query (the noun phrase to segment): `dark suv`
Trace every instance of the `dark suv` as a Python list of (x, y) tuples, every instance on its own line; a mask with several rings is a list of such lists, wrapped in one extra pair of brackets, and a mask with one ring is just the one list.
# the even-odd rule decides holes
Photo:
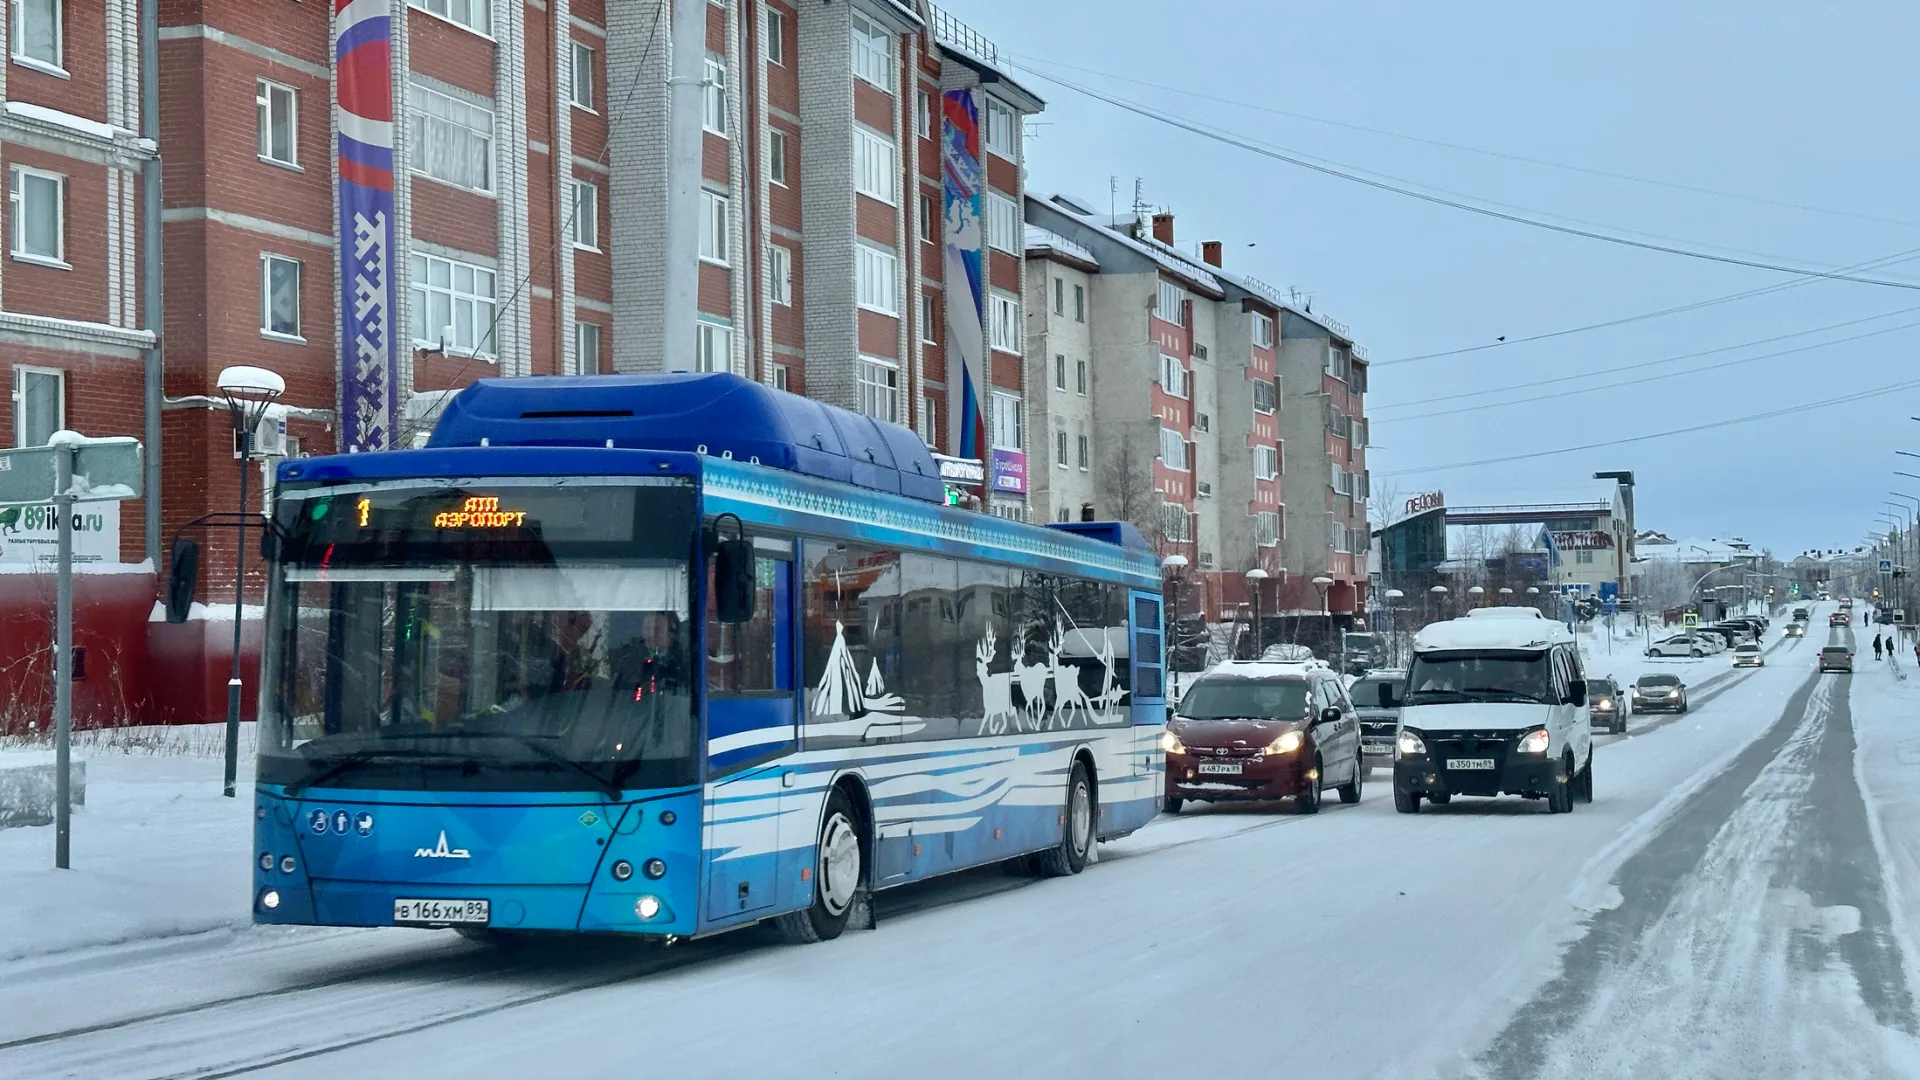
[(1610, 733), (1617, 734), (1625, 732), (1627, 727), (1628, 703), (1620, 692), (1618, 685), (1611, 678), (1589, 678), (1588, 683), (1588, 707), (1590, 724), (1603, 727)]
[(1358, 714), (1364, 768), (1380, 767), (1391, 768), (1394, 742), (1399, 720), (1401, 699), (1405, 692), (1406, 671), (1398, 669), (1379, 669), (1352, 683), (1348, 692)]
[(1823, 673), (1828, 671), (1853, 673), (1853, 658), (1851, 650), (1845, 646), (1829, 645), (1821, 649), (1818, 664), (1818, 670)]
[(1324, 662), (1282, 663), (1263, 661), (1231, 661), (1204, 674), (1186, 691), (1161, 740), (1166, 755), (1165, 810), (1176, 814), (1185, 801), (1261, 801), (1292, 798), (1299, 813), (1316, 813), (1325, 788), (1337, 787), (1342, 803), (1359, 803), (1366, 769), (1361, 761), (1358, 719), (1340, 678)]

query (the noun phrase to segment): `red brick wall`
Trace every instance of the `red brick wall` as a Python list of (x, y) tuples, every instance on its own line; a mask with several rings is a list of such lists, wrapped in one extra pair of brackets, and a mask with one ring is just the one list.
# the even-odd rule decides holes
[(870, 310), (859, 309), (857, 313), (858, 319), (858, 347), (861, 352), (869, 355), (897, 359), (899, 351), (898, 344), (899, 320)]
[[(451, 85), (491, 99), (494, 94), (494, 43), (475, 33), (418, 9), (409, 8), (409, 60), (413, 71)], [(396, 73), (397, 77), (404, 78), (404, 73)]]
[(5, 304), (9, 310), (103, 323), (107, 318), (107, 264), (105, 238), (106, 167), (9, 143), (0, 149), (0, 161), (9, 171), (16, 164), (65, 175), (63, 255), (71, 270), (26, 261), (7, 255), (5, 265)]
[[(34, 103), (99, 121), (106, 121), (106, 20), (104, 4), (98, 1), (62, 3), (62, 62), (67, 79), (21, 63), (8, 62), (6, 95), (8, 99)], [(9, 34), (12, 4), (7, 4)]]

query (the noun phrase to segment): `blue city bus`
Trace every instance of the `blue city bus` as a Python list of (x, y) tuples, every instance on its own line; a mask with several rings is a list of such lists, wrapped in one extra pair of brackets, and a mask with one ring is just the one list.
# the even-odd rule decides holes
[(820, 941), (869, 916), (873, 891), (997, 861), (1048, 875), (1078, 873), (1096, 844), (1143, 826), (1160, 808), (1164, 711), (1159, 562), (1135, 529), (1119, 523), (1027, 524), (949, 507), (934, 459), (912, 431), (725, 374), (483, 380), (453, 396), (424, 448), (282, 462), (272, 515), (256, 780), (255, 921), (272, 924), (453, 927), (480, 939), (544, 932), (617, 932), (681, 939), (772, 919), (791, 940)]

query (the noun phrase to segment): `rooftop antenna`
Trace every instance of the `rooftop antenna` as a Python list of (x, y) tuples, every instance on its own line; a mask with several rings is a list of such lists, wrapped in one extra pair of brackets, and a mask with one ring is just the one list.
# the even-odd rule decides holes
[(1144, 199), (1144, 184), (1142, 178), (1136, 177), (1134, 199), (1132, 208), (1136, 221), (1135, 236), (1150, 228), (1149, 218), (1150, 208)]
[(1117, 174), (1110, 174), (1110, 204), (1109, 225), (1117, 216), (1117, 199), (1118, 183)]

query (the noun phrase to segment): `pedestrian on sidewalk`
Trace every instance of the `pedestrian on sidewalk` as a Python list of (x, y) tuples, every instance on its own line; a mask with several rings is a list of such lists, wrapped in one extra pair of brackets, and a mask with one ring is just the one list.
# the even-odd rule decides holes
[(1880, 660), (1882, 655), (1882, 639), (1877, 632), (1872, 644), (1875, 660)]

